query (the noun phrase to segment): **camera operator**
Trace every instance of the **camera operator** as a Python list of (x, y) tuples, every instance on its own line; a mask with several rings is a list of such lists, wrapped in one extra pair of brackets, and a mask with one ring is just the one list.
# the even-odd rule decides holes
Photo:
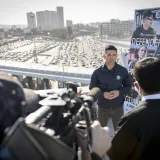
[[(33, 112), (39, 108), (38, 102), (40, 101), (40, 97), (30, 90), (23, 89), (21, 85), (17, 79), (16, 81), (13, 77), (6, 74), (0, 74), (0, 90), (1, 88), (0, 97), (0, 132), (1, 144), (2, 144), (4, 137), (18, 118), (27, 116), (28, 114)], [(88, 145), (88, 140), (86, 136), (83, 136), (86, 134), (81, 134), (80, 129), (76, 134), (78, 146), (79, 144), (80, 148), (81, 146), (83, 159), (88, 159), (96, 160), (103, 156), (109, 148), (111, 144), (110, 143), (110, 139), (108, 133), (108, 128), (104, 127), (103, 129), (99, 123), (99, 122), (95, 121), (91, 126), (91, 146), (92, 150), (89, 150)], [(9, 148), (5, 147), (1, 147), (0, 150), (0, 159), (6, 160), (11, 160), (12, 158), (12, 153), (7, 150)], [(13, 137), (13, 146), (15, 143), (15, 147), (16, 145), (14, 139), (14, 134)], [(24, 143), (22, 144), (24, 148), (26, 144)], [(16, 150), (17, 154), (19, 154), (19, 150)], [(30, 150), (26, 150), (27, 153)], [(92, 155), (91, 152), (89, 152), (92, 151)]]
[[(23, 88), (19, 81), (11, 76), (5, 73), (0, 73), (0, 146), (6, 134), (14, 123), (19, 117), (24, 117), (34, 111), (40, 107), (39, 103), (38, 105), (39, 99), (39, 98), (32, 90), (26, 89), (23, 90)], [(5, 148), (0, 147), (0, 159), (7, 159), (9, 158), (9, 154)]]

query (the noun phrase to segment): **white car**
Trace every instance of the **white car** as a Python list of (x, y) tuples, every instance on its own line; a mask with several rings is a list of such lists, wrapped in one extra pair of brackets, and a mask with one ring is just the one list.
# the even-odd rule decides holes
[(75, 63), (73, 63), (72, 65), (73, 67), (77, 67), (79, 66)]

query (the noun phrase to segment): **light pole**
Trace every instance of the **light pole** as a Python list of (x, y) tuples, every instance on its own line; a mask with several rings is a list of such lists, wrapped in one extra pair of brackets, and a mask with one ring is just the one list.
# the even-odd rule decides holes
[(63, 89), (65, 87), (64, 84), (64, 64), (62, 64), (63, 68)]
[(84, 53), (84, 45), (82, 41), (82, 47), (83, 49), (82, 53)]
[(102, 39), (102, 33), (101, 35), (101, 56), (103, 56), (103, 51), (102, 46), (103, 48)]
[(33, 51), (34, 61), (36, 63), (38, 63), (38, 59), (37, 54), (35, 43), (34, 42), (34, 47)]
[(33, 15), (29, 17), (32, 19), (32, 27), (33, 27), (32, 30), (32, 36), (34, 45), (33, 50), (34, 62), (37, 63), (38, 63), (38, 59), (37, 54), (36, 46), (34, 38), (33, 33), (34, 30), (33, 30), (35, 26), (34, 27), (34, 23), (33, 19), (36, 17)]

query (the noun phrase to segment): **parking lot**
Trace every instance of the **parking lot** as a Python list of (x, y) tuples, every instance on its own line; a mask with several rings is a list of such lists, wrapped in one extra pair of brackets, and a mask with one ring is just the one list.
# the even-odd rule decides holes
[[(71, 41), (62, 41), (50, 40), (46, 40), (41, 37), (32, 39), (33, 40), (24, 40), (11, 43), (0, 47), (0, 59), (5, 60), (10, 60), (20, 62), (31, 63), (35, 63), (35, 56), (37, 57), (37, 61), (36, 63), (39, 63), (45, 65), (57, 65), (65, 67), (66, 66), (78, 67), (93, 68), (97, 68), (103, 64), (104, 62), (103, 58), (104, 50), (104, 49), (107, 44), (103, 42), (98, 41), (90, 36), (83, 36), (85, 37), (80, 37), (76, 38)], [(124, 52), (124, 48), (118, 47), (118, 55), (123, 50)], [(118, 59), (118, 63), (120, 63), (119, 58)]]

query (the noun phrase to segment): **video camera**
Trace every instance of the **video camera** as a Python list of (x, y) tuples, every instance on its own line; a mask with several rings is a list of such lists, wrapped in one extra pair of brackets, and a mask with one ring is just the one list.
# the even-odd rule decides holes
[(88, 144), (88, 148), (91, 149), (91, 135), (90, 126), (92, 122), (90, 111), (96, 101), (99, 94), (100, 90), (99, 88), (93, 88), (88, 95), (77, 95), (77, 93), (70, 88), (59, 92), (49, 91), (45, 91), (39, 95), (43, 99), (39, 102), (42, 106), (37, 110), (29, 115), (25, 118), (19, 118), (10, 130), (3, 143), (4, 147), (7, 148), (13, 159), (17, 160), (65, 160), (63, 159), (73, 160), (77, 155), (76, 130), (80, 129), (85, 129), (87, 132)]

